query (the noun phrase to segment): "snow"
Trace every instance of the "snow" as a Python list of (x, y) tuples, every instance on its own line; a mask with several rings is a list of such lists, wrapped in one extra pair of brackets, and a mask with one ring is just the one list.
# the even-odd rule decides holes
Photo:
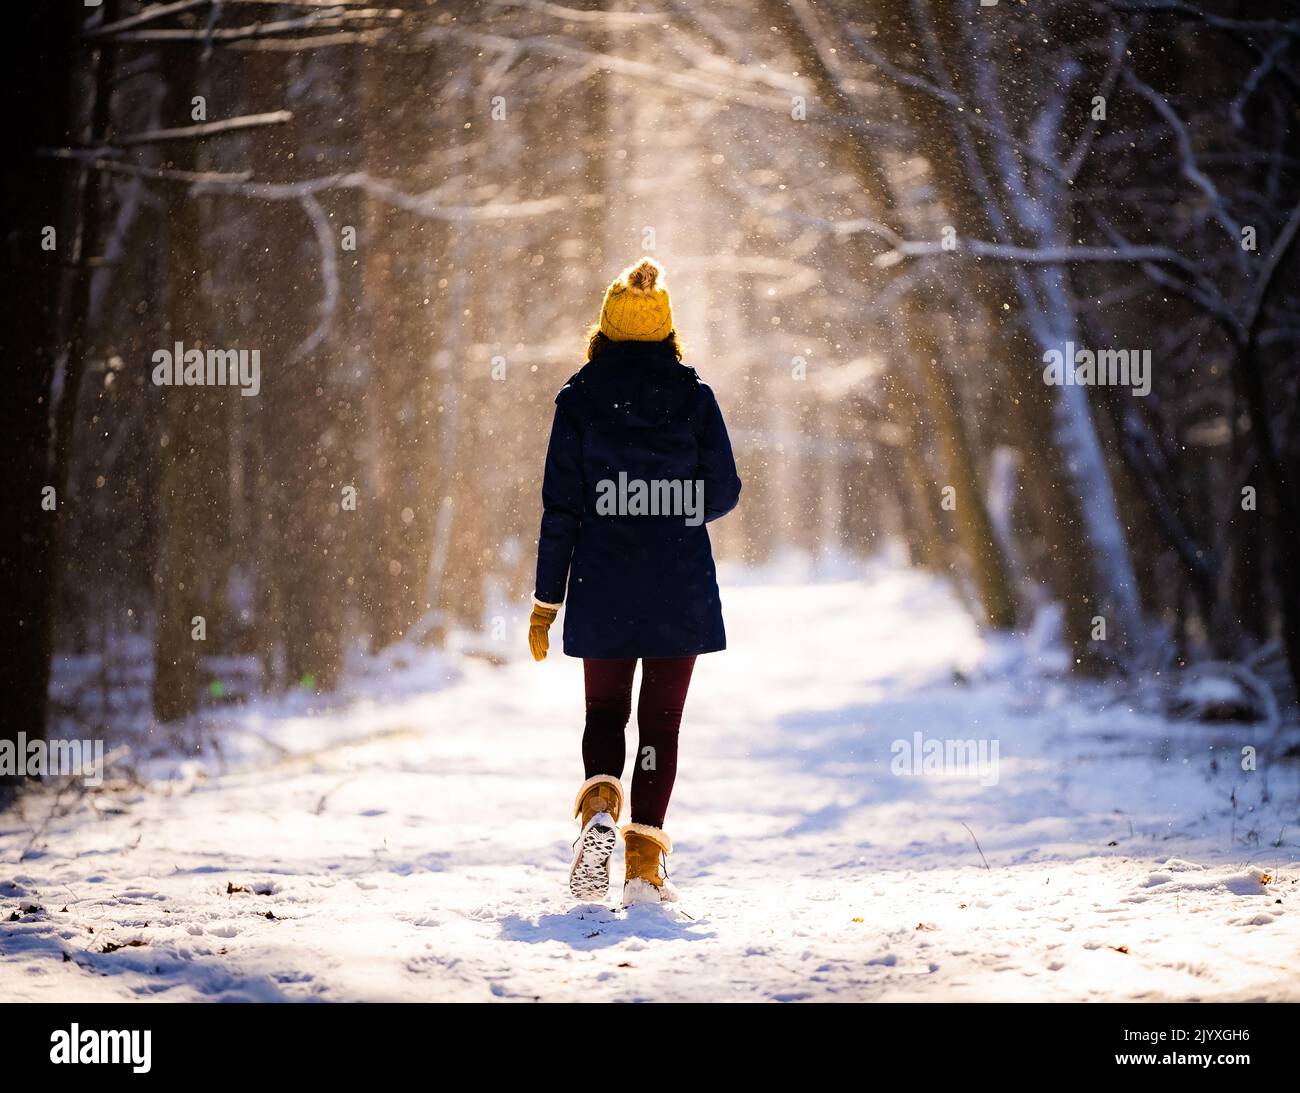
[[(574, 906), (566, 892), (582, 705), (580, 663), (554, 655), (540, 666), (527, 659), (523, 606), (503, 666), (478, 656), (398, 649), (322, 707), (301, 696), (223, 714), (221, 754), (150, 759), (144, 782), (84, 794), (44, 789), (0, 817), (0, 995), (11, 1000), (920, 1000), (1299, 999), (1300, 921), (1295, 918), (1297, 767), (1261, 728), (1169, 722), (1117, 704), (1114, 690), (1061, 679), (1058, 654), (1021, 639), (985, 643), (941, 582), (880, 559), (859, 576), (723, 571), (730, 651), (700, 660), (682, 728), (680, 776), (665, 826), (676, 845), (669, 866), (681, 903), (620, 909), (616, 900)], [(891, 746), (924, 738), (996, 741), (999, 777), (989, 786), (975, 773), (891, 775)], [(1241, 770), (1240, 747), (1259, 748), (1258, 771)]]

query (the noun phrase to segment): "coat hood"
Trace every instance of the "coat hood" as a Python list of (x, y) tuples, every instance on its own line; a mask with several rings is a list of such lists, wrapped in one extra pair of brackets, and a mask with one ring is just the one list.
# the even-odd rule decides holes
[(556, 397), (557, 404), (563, 398), (580, 398), (597, 416), (637, 427), (651, 427), (666, 424), (685, 406), (699, 387), (699, 379), (694, 369), (679, 363), (672, 351), (656, 343), (629, 341), (610, 344), (569, 380)]

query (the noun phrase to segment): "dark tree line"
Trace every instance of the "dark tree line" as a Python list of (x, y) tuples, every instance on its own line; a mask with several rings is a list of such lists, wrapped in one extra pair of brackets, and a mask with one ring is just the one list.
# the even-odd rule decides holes
[[(540, 461), (552, 393), (581, 362), (583, 335), (609, 277), (644, 250), (666, 259), (691, 359), (723, 393), (747, 484), (746, 504), (717, 538), (722, 556), (754, 564), (795, 552), (859, 557), (898, 541), (912, 564), (948, 575), (986, 626), (1009, 630), (1058, 605), (1062, 637), (1079, 671), (1141, 673), (1214, 658), (1260, 667), (1285, 698), (1300, 678), (1300, 444), (1297, 427), (1298, 15), (1290, 4), (1263, 15), (1233, 4), (1059, 0), (1041, 5), (783, 0), (697, 5), (403, 3), (105, 3), (98, 9), (29, 4), (12, 14), (30, 61), (13, 87), (13, 168), (5, 173), (5, 336), (14, 382), (3, 433), (18, 478), (3, 568), (9, 590), (8, 736), (44, 732), (54, 663), (55, 717), (105, 731), (125, 718), (168, 723), (257, 689), (330, 690), (353, 652), (442, 640), (454, 628), (506, 642), (531, 574)], [(1150, 392), (1044, 383), (1044, 355), (1065, 345), (1150, 352)], [(197, 351), (259, 350), (261, 388), (155, 385), (152, 354), (179, 342)]]

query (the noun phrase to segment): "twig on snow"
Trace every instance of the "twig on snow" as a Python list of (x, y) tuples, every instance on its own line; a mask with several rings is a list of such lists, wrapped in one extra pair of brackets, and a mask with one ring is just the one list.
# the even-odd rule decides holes
[(986, 870), (991, 872), (991, 869), (974, 833), (968, 825), (964, 821), (960, 821), (962, 825), (969, 833), (980, 855)]

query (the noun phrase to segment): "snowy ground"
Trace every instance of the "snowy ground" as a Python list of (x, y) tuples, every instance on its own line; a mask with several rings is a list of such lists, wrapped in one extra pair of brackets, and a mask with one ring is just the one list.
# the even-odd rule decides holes
[[(572, 905), (565, 891), (581, 717), (581, 665), (555, 654), (544, 665), (442, 656), (400, 674), (383, 693), (314, 713), (262, 705), (223, 730), (223, 758), (152, 763), (146, 786), (86, 794), (41, 792), (0, 817), (0, 998), (20, 1000), (663, 1000), (1300, 999), (1297, 768), (1261, 730), (1169, 723), (1116, 706), (1101, 708), (1103, 693), (1026, 673), (1014, 647), (987, 650), (947, 593), (927, 578), (879, 565), (864, 582), (727, 584), (723, 592), (733, 649), (701, 659), (684, 721), (679, 782), (666, 826), (678, 845), (670, 867), (684, 898), (679, 908)], [(914, 734), (998, 742), (998, 778), (891, 775), (891, 744)], [(1259, 772), (1241, 771), (1241, 745), (1260, 748)]]

